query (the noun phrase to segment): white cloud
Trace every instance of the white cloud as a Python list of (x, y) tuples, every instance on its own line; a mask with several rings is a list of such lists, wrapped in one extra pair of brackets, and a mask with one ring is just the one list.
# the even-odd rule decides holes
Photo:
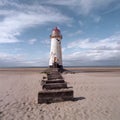
[[(17, 38), (25, 29), (39, 25), (42, 25), (54, 22), (59, 23), (68, 23), (66, 22), (70, 20), (70, 18), (62, 14), (58, 11), (57, 10), (50, 7), (44, 6), (46, 7), (39, 5), (34, 5), (30, 6), (26, 5), (20, 5), (16, 3), (15, 4), (11, 3), (8, 4), (13, 5), (10, 10), (8, 9), (5, 10), (1, 9), (0, 10), (0, 15), (3, 15), (4, 17), (0, 22), (0, 31), (1, 35), (0, 36), (0, 43), (14, 43), (20, 41)], [(15, 9), (13, 8), (16, 7)]]
[(98, 66), (98, 65), (102, 66), (107, 65), (105, 66), (109, 65), (107, 66), (113, 65), (120, 66), (120, 51), (112, 50), (114, 51), (107, 50), (103, 51), (91, 50), (85, 50), (87, 51), (75, 52), (70, 55), (65, 55), (63, 58), (63, 60), (66, 65), (79, 66)]
[(114, 35), (113, 35), (107, 38), (99, 40), (91, 40), (90, 38), (84, 39), (82, 39), (69, 43), (67, 47), (70, 48), (77, 48), (86, 49), (101, 50), (115, 50), (113, 49), (118, 50), (120, 49), (119, 47), (120, 47), (119, 41), (120, 43), (120, 37), (119, 33)]
[(91, 15), (91, 16), (94, 21), (94, 22), (99, 23), (101, 20), (102, 19), (101, 16), (95, 15)]
[(30, 39), (29, 42), (30, 45), (33, 45), (36, 41), (37, 43), (37, 39)]
[(83, 26), (84, 25), (83, 21), (79, 20), (78, 22), (80, 26)]
[(0, 53), (0, 67), (5, 67), (14, 66), (21, 65), (22, 61), (24, 61), (25, 55), (21, 54), (12, 54), (4, 53)]
[(8, 1), (9, 0), (1, 0), (0, 2), (0, 6), (1, 6), (5, 5)]
[(68, 33), (67, 36), (69, 36), (69, 37), (81, 35), (83, 32), (82, 30), (78, 30), (73, 33)]
[(75, 62), (75, 65), (120, 65), (120, 37), (119, 33), (114, 35), (113, 35), (107, 38), (99, 40), (92, 40), (88, 38), (87, 39), (79, 40), (73, 42), (67, 45), (66, 51), (72, 50), (71, 54), (70, 55), (66, 55), (66, 53), (63, 58), (64, 58), (65, 63), (69, 65), (73, 65)]
[(42, 58), (38, 58), (26, 59), (28, 58), (27, 54), (12, 54), (4, 53), (0, 53), (0, 67), (10, 67), (19, 66), (17, 67), (22, 66), (44, 66), (48, 65), (48, 57), (44, 57), (44, 59)]
[(50, 45), (50, 39), (44, 39), (46, 40), (42, 40), (41, 43), (47, 45), (51, 46)]
[[(120, 37), (119, 33), (117, 33), (107, 38), (96, 41), (89, 39), (78, 40), (71, 43), (65, 48), (63, 48), (63, 59), (64, 65), (85, 66), (89, 66), (89, 65), (93, 66), (100, 65), (120, 65)], [(49, 54), (44, 55), (44, 57), (36, 58), (29, 58), (27, 55), (23, 54), (14, 54), (0, 53), (0, 67), (17, 66), (48, 66), (48, 60)], [(71, 54), (66, 53), (65, 55), (66, 51), (73, 51), (69, 53)], [(30, 59), (27, 59), (28, 58)]]
[(54, 4), (57, 5), (62, 5), (67, 6), (71, 8), (74, 8), (76, 11), (76, 8), (78, 12), (82, 14), (88, 14), (94, 10), (97, 10), (102, 9), (103, 10), (104, 9), (114, 2), (116, 2), (119, 0), (114, 1), (116, 0), (106, 0), (108, 1), (102, 0), (69, 0), (71, 1), (66, 0), (62, 0), (58, 1), (54, 0), (50, 0), (43, 2), (42, 0), (42, 3)]
[[(117, 3), (115, 7), (112, 7), (112, 8), (104, 12), (103, 14), (108, 14), (115, 11), (117, 11), (118, 9), (120, 9), (120, 3), (117, 4)], [(117, 1), (117, 0), (116, 0)], [(119, 1), (119, 0), (118, 1)]]

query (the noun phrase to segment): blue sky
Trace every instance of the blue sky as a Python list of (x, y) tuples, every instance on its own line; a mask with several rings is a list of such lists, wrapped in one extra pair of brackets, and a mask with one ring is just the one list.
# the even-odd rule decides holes
[(63, 36), (62, 42), (63, 60), (63, 65), (66, 66), (120, 66), (120, 0), (68, 0), (23, 0), (0, 0), (0, 67), (4, 67), (27, 66), (48, 66), (50, 46), (50, 40), (49, 36), (52, 30), (55, 26), (59, 27)]

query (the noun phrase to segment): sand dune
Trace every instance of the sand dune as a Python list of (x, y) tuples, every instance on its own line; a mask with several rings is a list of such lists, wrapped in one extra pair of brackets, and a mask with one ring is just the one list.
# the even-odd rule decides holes
[(73, 86), (74, 93), (74, 97), (75, 97), (74, 101), (70, 101), (48, 104), (37, 104), (37, 97), (38, 91), (42, 90), (41, 89), (40, 82), (45, 74), (41, 74), (38, 70), (34, 70), (26, 71), (28, 70), (18, 71), (12, 70), (11, 72), (10, 70), (4, 71), (0, 70), (0, 120), (119, 120), (120, 118), (120, 71), (106, 72), (85, 72), (73, 74), (63, 74), (64, 79), (67, 81), (69, 86)]

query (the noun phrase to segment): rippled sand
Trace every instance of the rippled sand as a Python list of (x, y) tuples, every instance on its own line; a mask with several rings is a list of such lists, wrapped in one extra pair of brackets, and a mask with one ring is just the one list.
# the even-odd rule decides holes
[(104, 71), (100, 72), (101, 71), (82, 72), (74, 74), (63, 74), (65, 81), (67, 81), (69, 86), (73, 86), (74, 93), (74, 97), (75, 97), (74, 101), (70, 101), (48, 104), (37, 104), (37, 97), (38, 91), (42, 90), (41, 89), (40, 82), (41, 81), (43, 76), (45, 76), (44, 74), (40, 73), (40, 71), (35, 69), (33, 70), (27, 70), (29, 69), (23, 70), (2, 70), (1, 68), (0, 73), (0, 120), (119, 120), (120, 118), (120, 72), (119, 70), (109, 71), (108, 69), (108, 72)]

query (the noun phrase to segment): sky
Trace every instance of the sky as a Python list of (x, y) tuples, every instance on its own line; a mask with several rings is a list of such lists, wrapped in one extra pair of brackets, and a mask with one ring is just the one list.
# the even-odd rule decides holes
[(45, 66), (49, 65), (50, 41), (50, 35), (53, 28), (57, 26), (60, 30), (63, 37), (62, 42), (62, 48), (63, 66), (120, 66), (120, 0), (0, 0), (0, 67), (21, 67), (25, 66), (28, 67), (32, 66), (34, 67)]

